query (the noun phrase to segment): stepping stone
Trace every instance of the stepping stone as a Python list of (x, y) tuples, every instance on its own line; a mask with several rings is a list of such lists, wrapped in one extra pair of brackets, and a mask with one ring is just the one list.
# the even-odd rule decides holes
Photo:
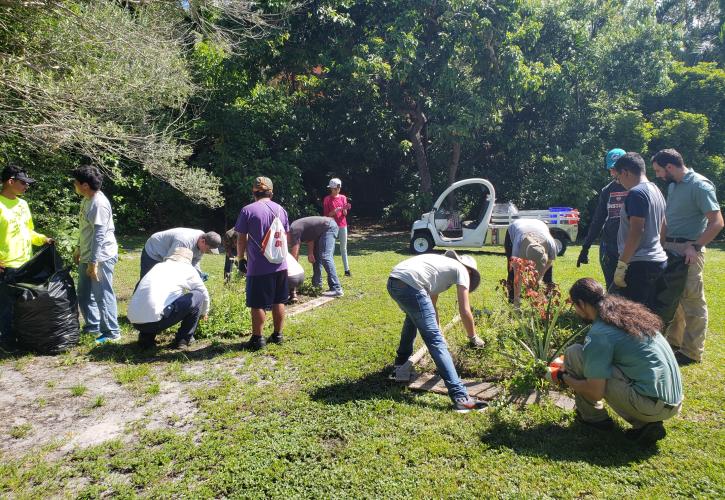
[[(408, 388), (418, 391), (427, 391), (442, 394), (447, 394), (448, 392), (440, 376), (429, 374), (421, 374), (408, 384)], [(487, 382), (479, 382), (471, 380), (463, 380), (464, 385), (466, 386), (470, 396), (483, 400), (491, 400), (498, 396), (503, 390), (500, 386)], [(574, 410), (574, 400), (565, 394), (555, 391), (548, 391), (548, 397), (556, 406), (565, 410)], [(532, 391), (528, 396), (513, 396), (509, 398), (509, 402), (518, 403), (524, 405), (537, 404), (541, 402), (543, 398), (542, 394), (536, 391)]]
[(287, 308), (286, 313), (286, 317), (291, 317), (313, 309), (323, 305), (328, 302), (335, 300), (335, 297), (322, 296), (311, 300), (299, 305), (292, 306)]
[(441, 394), (447, 394), (448, 392), (440, 376), (429, 374), (421, 374), (408, 384), (408, 387), (413, 390), (425, 391), (429, 391)]

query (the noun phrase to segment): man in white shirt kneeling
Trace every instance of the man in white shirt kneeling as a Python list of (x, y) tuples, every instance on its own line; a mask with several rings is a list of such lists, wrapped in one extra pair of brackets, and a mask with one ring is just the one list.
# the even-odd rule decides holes
[(193, 252), (187, 248), (179, 247), (161, 263), (153, 267), (140, 281), (130, 300), (127, 315), (128, 319), (139, 332), (139, 345), (143, 347), (155, 346), (155, 338), (158, 333), (180, 322), (173, 346), (175, 348), (186, 347), (193, 342), (199, 319), (207, 319), (210, 302), (209, 294), (197, 271), (192, 265)]

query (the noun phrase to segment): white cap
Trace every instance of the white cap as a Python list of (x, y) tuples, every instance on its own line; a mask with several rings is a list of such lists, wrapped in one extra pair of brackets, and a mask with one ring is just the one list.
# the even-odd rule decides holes
[(164, 260), (169, 260), (184, 263), (191, 264), (193, 257), (193, 253), (191, 249), (183, 247), (176, 247), (171, 255)]
[(327, 187), (330, 188), (341, 188), (341, 180), (338, 178), (332, 178), (329, 182)]

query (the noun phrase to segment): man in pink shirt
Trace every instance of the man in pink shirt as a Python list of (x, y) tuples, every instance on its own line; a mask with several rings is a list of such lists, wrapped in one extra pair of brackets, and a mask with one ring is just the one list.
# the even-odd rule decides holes
[(348, 229), (346, 217), (351, 207), (346, 196), (340, 193), (341, 187), (341, 180), (338, 178), (332, 178), (328, 184), (328, 188), (331, 193), (325, 197), (323, 201), (323, 215), (334, 219), (339, 228), (338, 236), (340, 243), (340, 248), (342, 260), (346, 276), (350, 278), (351, 274), (348, 261), (347, 248), (347, 241)]

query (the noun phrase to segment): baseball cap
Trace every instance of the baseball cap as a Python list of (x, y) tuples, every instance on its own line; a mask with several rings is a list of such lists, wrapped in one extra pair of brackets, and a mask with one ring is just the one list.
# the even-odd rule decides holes
[(254, 179), (253, 185), (253, 192), (266, 191), (273, 191), (273, 185), (272, 181), (267, 177), (261, 176)]
[(219, 254), (219, 249), (222, 245), (222, 239), (220, 235), (213, 231), (211, 231), (204, 234), (203, 237), (206, 243), (210, 248), (210, 253), (215, 254)]
[(177, 247), (170, 256), (165, 259), (168, 260), (190, 264), (193, 257), (193, 253), (191, 249), (184, 247)]
[(525, 236), (522, 240), (520, 245), (519, 256), (534, 263), (539, 279), (542, 278), (547, 266), (549, 259), (546, 249), (538, 239), (530, 236)]
[(618, 159), (626, 154), (625, 150), (618, 148), (614, 148), (607, 152), (605, 158), (605, 169), (613, 169), (614, 165)]
[(28, 176), (26, 172), (19, 167), (15, 165), (7, 165), (3, 170), (1, 176), (1, 182), (5, 182), (10, 179), (14, 179), (22, 181), (27, 184), (31, 184), (37, 181)]
[(341, 188), (341, 180), (338, 178), (332, 178), (329, 182), (327, 187), (330, 188)]
[(453, 250), (448, 250), (443, 254), (447, 257), (455, 259), (466, 267), (470, 272), (470, 286), (469, 291), (472, 292), (476, 290), (480, 283), (480, 274), (477, 269), (477, 263), (471, 256), (465, 255), (459, 255)]

